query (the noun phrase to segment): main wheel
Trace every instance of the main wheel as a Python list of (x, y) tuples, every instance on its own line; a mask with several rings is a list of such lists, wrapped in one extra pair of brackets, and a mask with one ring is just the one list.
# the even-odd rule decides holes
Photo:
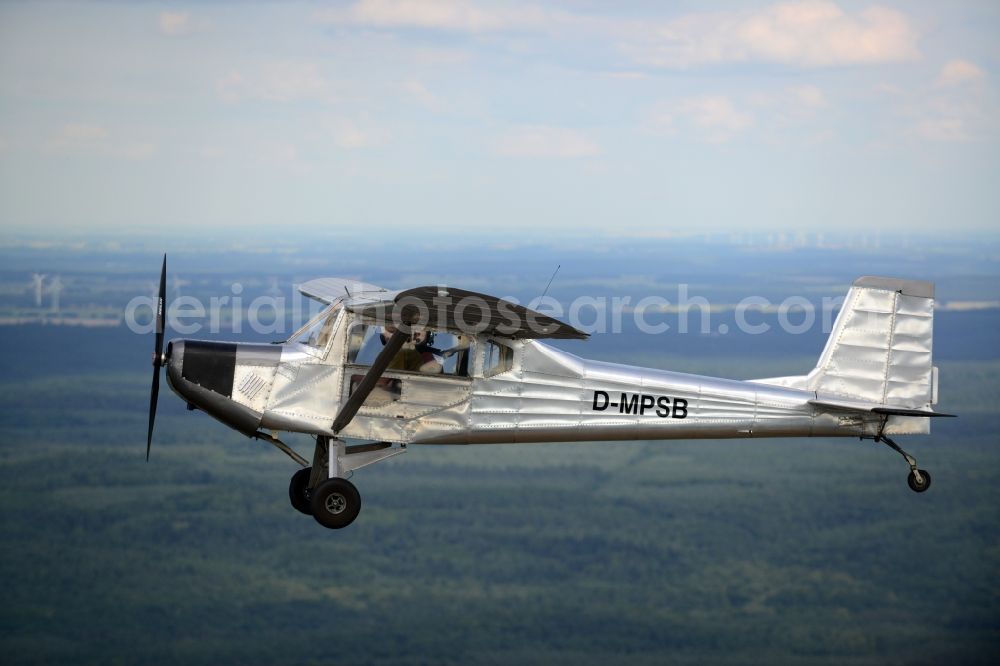
[(910, 473), (907, 480), (910, 489), (919, 493), (926, 491), (931, 486), (931, 476), (926, 470), (918, 470), (921, 478), (920, 482), (917, 481), (916, 476), (912, 470)]
[(291, 504), (295, 509), (304, 514), (309, 515), (313, 514), (311, 499), (312, 492), (309, 487), (309, 483), (311, 474), (311, 467), (307, 467), (299, 470), (291, 477), (289, 488), (289, 495)]
[(313, 490), (311, 502), (313, 515), (316, 521), (327, 528), (336, 529), (345, 527), (355, 520), (361, 508), (361, 499), (357, 488), (348, 480), (341, 478), (330, 478), (323, 482)]

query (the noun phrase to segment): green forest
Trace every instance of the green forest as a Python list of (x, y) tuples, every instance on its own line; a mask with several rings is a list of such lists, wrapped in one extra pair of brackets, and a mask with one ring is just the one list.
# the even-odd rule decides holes
[[(148, 374), (68, 371), (0, 383), (3, 608), (0, 623), (5, 663), (336, 663), (459, 664), (482, 663), (800, 663), (809, 664), (994, 663), (1000, 641), (997, 622), (1000, 597), (996, 428), (999, 361), (954, 361), (941, 364), (948, 399), (939, 407), (961, 418), (935, 421), (933, 436), (907, 439), (906, 446), (934, 476), (934, 488), (919, 496), (906, 488), (906, 465), (897, 454), (870, 441), (810, 439), (411, 447), (407, 454), (354, 474), (365, 504), (355, 525), (331, 532), (290, 508), (286, 486), (295, 464), (264, 443), (244, 438), (200, 413), (187, 413), (165, 394), (150, 463), (143, 460)], [(654, 360), (664, 367), (748, 377), (808, 366), (809, 359), (688, 358), (664, 356)], [(290, 441), (307, 455), (313, 441), (303, 437)]]

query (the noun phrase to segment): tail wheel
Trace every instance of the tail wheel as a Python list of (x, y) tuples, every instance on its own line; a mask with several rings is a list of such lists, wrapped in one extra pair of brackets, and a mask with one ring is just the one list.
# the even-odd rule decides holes
[(309, 484), (312, 467), (308, 467), (298, 470), (291, 478), (289, 488), (289, 494), (291, 505), (300, 512), (307, 515), (312, 515), (311, 492)]
[(333, 529), (339, 529), (345, 527), (355, 520), (360, 511), (361, 505), (360, 495), (356, 487), (346, 479), (340, 478), (330, 478), (323, 482), (312, 491), (311, 506), (313, 516), (317, 522), (326, 527)]
[[(916, 472), (912, 471), (909, 474), (907, 481), (910, 489), (916, 492), (921, 493), (927, 490), (931, 484), (931, 476), (926, 470), (916, 470)], [(917, 478), (917, 473), (919, 473), (920, 479)]]

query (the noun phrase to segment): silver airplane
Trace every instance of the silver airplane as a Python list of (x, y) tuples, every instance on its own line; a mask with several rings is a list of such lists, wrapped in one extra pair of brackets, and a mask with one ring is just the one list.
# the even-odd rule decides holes
[[(916, 492), (928, 490), (932, 477), (889, 436), (930, 433), (929, 417), (950, 416), (932, 410), (937, 401), (937, 368), (932, 365), (933, 283), (880, 277), (863, 277), (853, 282), (818, 364), (806, 375), (739, 381), (588, 360), (544, 344), (543, 339), (585, 339), (587, 334), (558, 320), (492, 296), (437, 285), (396, 291), (338, 278), (315, 279), (298, 286), (301, 293), (324, 304), (326, 308), (282, 344), (251, 344), (177, 339), (164, 346), (166, 260), (164, 256), (158, 303), (146, 457), (151, 445), (161, 367), (166, 367), (169, 386), (182, 400), (245, 435), (272, 443), (303, 467), (291, 477), (289, 493), (292, 506), (328, 528), (344, 528), (356, 518), (362, 506), (359, 491), (347, 478), (360, 468), (405, 452), (408, 444), (475, 444), (772, 437), (856, 437), (882, 442), (903, 456), (910, 468), (908, 486)], [(311, 464), (277, 437), (279, 432), (308, 433), (316, 442)]]

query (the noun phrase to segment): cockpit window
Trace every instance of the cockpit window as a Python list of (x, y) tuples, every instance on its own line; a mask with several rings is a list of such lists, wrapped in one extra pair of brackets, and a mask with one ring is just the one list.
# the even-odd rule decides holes
[(317, 350), (323, 350), (327, 345), (333, 332), (333, 324), (340, 309), (335, 307), (329, 311), (322, 313), (308, 323), (294, 335), (292, 336), (292, 340)]
[(384, 345), (380, 338), (381, 327), (356, 322), (352, 325), (349, 337), (347, 363), (361, 365), (371, 365)]
[[(452, 376), (469, 376), (469, 340), (466, 336), (458, 335), (445, 331), (418, 329), (413, 332), (409, 339), (388, 366), (388, 370)], [(372, 364), (392, 334), (392, 329), (358, 322), (352, 326), (349, 337), (347, 363), (366, 366)]]

